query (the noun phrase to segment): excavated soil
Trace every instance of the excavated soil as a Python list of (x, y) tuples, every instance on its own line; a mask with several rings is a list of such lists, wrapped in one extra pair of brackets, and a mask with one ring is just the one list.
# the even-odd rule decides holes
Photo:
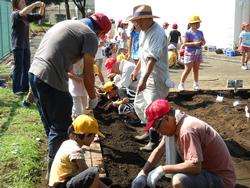
[[(195, 116), (207, 122), (218, 131), (225, 141), (233, 159), (237, 178), (237, 187), (239, 188), (250, 187), (250, 124), (245, 115), (245, 106), (249, 105), (250, 100), (250, 92), (246, 90), (242, 90), (235, 93), (232, 91), (201, 91), (197, 93), (171, 93), (168, 98), (171, 103), (172, 107), (180, 109), (190, 115)], [(98, 117), (102, 130), (106, 135), (106, 139), (101, 141), (101, 145), (104, 158), (104, 162), (107, 175), (112, 179), (113, 183), (112, 187), (123, 188), (131, 187), (131, 182), (143, 166), (150, 153), (144, 152), (138, 149), (146, 143), (140, 143), (134, 140), (134, 136), (143, 132), (143, 127), (137, 127), (126, 124), (124, 120), (114, 115), (113, 116), (105, 119)], [(170, 182), (167, 178), (157, 184), (157, 187), (170, 187)], [(218, 95), (224, 96), (223, 102), (215, 102)], [(239, 105), (233, 106), (234, 101), (239, 101)]]

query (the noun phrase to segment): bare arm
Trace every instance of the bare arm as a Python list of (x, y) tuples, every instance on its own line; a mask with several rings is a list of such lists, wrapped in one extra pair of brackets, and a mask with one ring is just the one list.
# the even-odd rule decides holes
[(94, 99), (96, 96), (94, 84), (95, 84), (95, 79), (93, 67), (94, 61), (94, 57), (89, 54), (85, 54), (83, 58), (84, 63), (83, 78), (84, 84), (88, 94), (90, 98), (90, 99)]
[(40, 6), (39, 14), (42, 16), (44, 16), (46, 4), (44, 3), (43, 2), (41, 8)]
[(131, 56), (132, 50), (132, 46), (133, 38), (131, 35), (130, 38), (128, 40), (128, 53), (129, 59)]
[(122, 99), (118, 99), (118, 100), (113, 102), (112, 105), (115, 107), (119, 107), (119, 105), (123, 104), (127, 104), (129, 101), (130, 100), (126, 97)]
[(19, 13), (20, 16), (24, 16), (29, 13), (32, 12), (33, 9), (38, 7), (42, 7), (44, 3), (40, 1), (36, 1), (38, 2), (35, 2), (21, 10)]
[(69, 78), (76, 81), (81, 82), (83, 81), (81, 77), (77, 76), (70, 72), (66, 73), (68, 74), (68, 78)]
[(197, 46), (202, 45), (202, 41), (194, 42), (188, 42), (188, 38), (187, 37), (183, 37), (183, 46), (193, 47)]
[(240, 51), (242, 42), (242, 37), (240, 37), (239, 40), (239, 46), (238, 48)]
[(102, 84), (105, 82), (104, 79), (103, 75), (101, 71), (99, 71), (98, 77)]
[(134, 70), (131, 75), (131, 79), (132, 81), (136, 80), (137, 75), (140, 70), (141, 66), (141, 62), (139, 61), (136, 66)]
[[(184, 173), (197, 174), (201, 172), (202, 167), (201, 162), (194, 163), (190, 161), (186, 161), (181, 163), (172, 165), (163, 165), (164, 174), (165, 173)], [(164, 137), (163, 137), (159, 145), (153, 151), (149, 157), (141, 172), (138, 174), (143, 175), (147, 175), (152, 169), (156, 167), (160, 160), (163, 155), (164, 155), (165, 151), (165, 142)]]
[(147, 80), (153, 69), (156, 62), (157, 61), (153, 58), (151, 57), (147, 59), (149, 60), (148, 61), (145, 73), (141, 79), (141, 80), (138, 85), (137, 90), (137, 94), (142, 91), (146, 88), (146, 84)]
[(205, 45), (206, 43), (204, 36), (203, 36), (201, 40), (201, 45)]
[(138, 175), (138, 176), (141, 175), (147, 175), (152, 169), (156, 167), (162, 157), (165, 152), (165, 142), (164, 137), (163, 137), (160, 143), (153, 151), (150, 155), (148, 159), (143, 168)]
[(87, 169), (88, 167), (85, 160), (81, 159), (76, 159), (75, 161), (77, 165), (79, 170), (78, 173), (79, 173)]
[(199, 174), (201, 171), (201, 166), (202, 168), (201, 162), (193, 163), (190, 161), (185, 161), (185, 162), (177, 164), (171, 165), (164, 165), (163, 167), (164, 173), (184, 173), (195, 174)]

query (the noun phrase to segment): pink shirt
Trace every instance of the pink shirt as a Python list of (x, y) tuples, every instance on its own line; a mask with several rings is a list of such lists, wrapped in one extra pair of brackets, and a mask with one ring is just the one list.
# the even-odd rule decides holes
[(219, 176), (223, 181), (226, 188), (234, 188), (235, 186), (236, 179), (231, 157), (226, 145), (221, 137), (211, 126), (204, 122), (194, 117), (190, 116), (186, 116), (183, 120), (182, 124), (178, 125), (179, 135), (177, 139), (177, 150), (180, 155), (184, 161), (190, 161), (194, 163), (201, 162), (202, 168)]

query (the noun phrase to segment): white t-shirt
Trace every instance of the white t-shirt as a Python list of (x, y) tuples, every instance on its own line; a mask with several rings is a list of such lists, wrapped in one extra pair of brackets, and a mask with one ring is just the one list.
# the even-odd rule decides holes
[(97, 54), (96, 52), (95, 59), (103, 59), (104, 58), (103, 54), (103, 50), (102, 47), (98, 47)]
[[(82, 82), (78, 82), (74, 80), (69, 78), (68, 82), (69, 90), (70, 93), (72, 97), (80, 96), (84, 96), (86, 95), (86, 91), (83, 81)], [(83, 61), (81, 58), (81, 60), (74, 64), (73, 65), (73, 74), (77, 76), (81, 76), (83, 72)]]
[(124, 87), (128, 88), (132, 90), (136, 91), (139, 79), (140, 79), (140, 71), (137, 76), (137, 81), (132, 81), (130, 77), (132, 73), (136, 66), (134, 63), (124, 60), (123, 60), (120, 62), (119, 69), (121, 73), (120, 76), (120, 80), (116, 84), (119, 88)]

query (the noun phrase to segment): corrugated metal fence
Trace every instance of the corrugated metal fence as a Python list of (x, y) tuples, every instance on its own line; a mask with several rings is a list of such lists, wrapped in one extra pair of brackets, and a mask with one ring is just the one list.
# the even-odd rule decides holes
[(6, 55), (11, 51), (10, 34), (10, 23), (11, 5), (11, 1), (9, 0), (0, 0), (0, 59)]

